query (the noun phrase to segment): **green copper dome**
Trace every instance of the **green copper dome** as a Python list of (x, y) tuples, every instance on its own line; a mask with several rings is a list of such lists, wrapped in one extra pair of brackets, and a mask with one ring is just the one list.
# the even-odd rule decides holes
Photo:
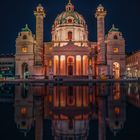
[(73, 19), (73, 23), (78, 23), (76, 24), (85, 23), (85, 21), (83, 17), (77, 12), (73, 11), (66, 11), (64, 12), (63, 12), (59, 15), (57, 17), (55, 21), (56, 22), (59, 24), (63, 24), (68, 22), (67, 21), (66, 19), (69, 17), (72, 17)]
[[(57, 16), (54, 22), (54, 26), (60, 25), (60, 26), (64, 24), (73, 24), (86, 25), (86, 23), (82, 15), (81, 16), (78, 12), (74, 11), (74, 7), (70, 1), (66, 6), (66, 11), (63, 12)], [(71, 21), (68, 20), (71, 19)]]

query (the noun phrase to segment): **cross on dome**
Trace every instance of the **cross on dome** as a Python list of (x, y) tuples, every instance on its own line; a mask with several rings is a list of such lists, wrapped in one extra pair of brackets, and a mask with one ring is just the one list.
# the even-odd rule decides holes
[(69, 3), (71, 3), (71, 0), (69, 0)]

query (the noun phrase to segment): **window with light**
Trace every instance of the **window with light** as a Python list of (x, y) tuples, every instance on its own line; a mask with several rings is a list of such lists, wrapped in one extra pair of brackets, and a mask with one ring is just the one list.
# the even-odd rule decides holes
[(118, 48), (114, 48), (113, 52), (114, 50), (114, 53), (118, 53), (119, 51), (119, 49)]
[(27, 47), (22, 47), (22, 51), (23, 53), (27, 53)]

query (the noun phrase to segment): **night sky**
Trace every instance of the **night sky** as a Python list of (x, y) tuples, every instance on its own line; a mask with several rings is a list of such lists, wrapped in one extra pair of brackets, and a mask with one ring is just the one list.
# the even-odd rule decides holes
[[(5, 53), (13, 53), (14, 55), (15, 49), (15, 40), (18, 34), (21, 30), (21, 28), (25, 26), (25, 24), (28, 24), (33, 33), (35, 33), (35, 18), (33, 14), (33, 12), (38, 4), (41, 3), (44, 7), (47, 14), (46, 18), (44, 22), (45, 31), (44, 32), (44, 40), (46, 41), (50, 41), (51, 39), (51, 27), (55, 19), (58, 14), (65, 10), (65, 6), (68, 2), (68, 0), (2, 0), (0, 6), (0, 17), (1, 15), (0, 24), (0, 54)], [(96, 25), (96, 20), (94, 16), (96, 8), (100, 3), (105, 7), (108, 12), (108, 13), (105, 20), (106, 30), (106, 34), (113, 24), (120, 29), (126, 41), (126, 51), (128, 52), (135, 51), (139, 50), (140, 46), (140, 34), (140, 0), (85, 0), (72, 0), (72, 2), (75, 6), (75, 10), (79, 12), (79, 13), (83, 15), (87, 23), (89, 32), (89, 40), (92, 41), (96, 41), (97, 36)]]

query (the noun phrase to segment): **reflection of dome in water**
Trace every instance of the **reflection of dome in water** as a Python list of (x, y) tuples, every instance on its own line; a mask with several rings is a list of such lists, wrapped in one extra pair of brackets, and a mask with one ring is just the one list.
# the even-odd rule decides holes
[(87, 37), (88, 35), (87, 26), (85, 21), (82, 15), (81, 16), (78, 12), (74, 11), (74, 7), (70, 1), (66, 6), (66, 11), (63, 12), (57, 16), (52, 27), (52, 40), (55, 41), (67, 41), (71, 40), (76, 41), (87, 41), (88, 37)]
[(89, 121), (87, 120), (54, 120), (53, 123), (53, 132), (55, 139), (56, 140), (58, 139), (56, 138), (60, 139), (58, 138), (70, 139), (72, 140), (76, 138), (77, 139), (79, 139), (86, 140), (88, 136), (89, 125)]

